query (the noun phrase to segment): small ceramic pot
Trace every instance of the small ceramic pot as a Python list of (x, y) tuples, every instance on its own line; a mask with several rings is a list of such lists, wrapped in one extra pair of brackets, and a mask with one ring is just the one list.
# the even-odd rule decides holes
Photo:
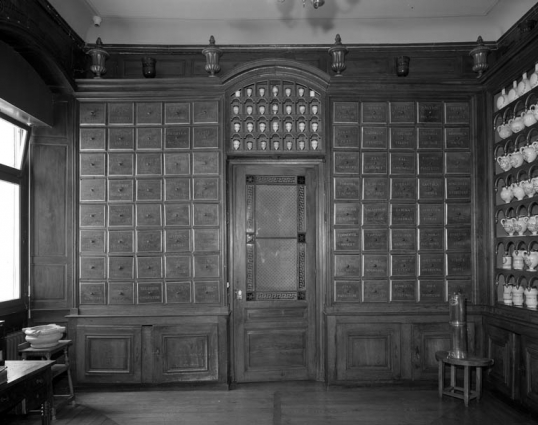
[(512, 305), (512, 288), (514, 288), (510, 285), (504, 285), (503, 290), (503, 300), (504, 304), (508, 305)]
[(515, 231), (515, 223), (513, 218), (505, 218), (501, 219), (501, 224), (508, 235), (509, 236), (513, 236), (513, 235)]

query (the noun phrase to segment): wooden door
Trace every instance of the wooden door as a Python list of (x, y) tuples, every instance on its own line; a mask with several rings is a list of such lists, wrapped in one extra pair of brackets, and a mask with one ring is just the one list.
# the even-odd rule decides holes
[(234, 379), (238, 382), (295, 380), (314, 379), (316, 367), (315, 319), (316, 315), (316, 228), (320, 209), (318, 203), (317, 188), (318, 182), (317, 167), (299, 164), (282, 166), (258, 163), (254, 165), (232, 165), (233, 177), (231, 227), (232, 243), (230, 260), (233, 295), (234, 365)]

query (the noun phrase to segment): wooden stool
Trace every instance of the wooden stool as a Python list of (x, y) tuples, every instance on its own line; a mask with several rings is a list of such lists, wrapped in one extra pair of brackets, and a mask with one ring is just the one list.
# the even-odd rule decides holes
[(69, 389), (69, 394), (53, 394), (54, 403), (52, 407), (52, 417), (55, 419), (56, 410), (68, 402), (74, 403), (75, 399), (74, 387), (72, 382), (68, 350), (72, 344), (72, 340), (60, 340), (56, 346), (48, 348), (32, 348), (28, 342), (19, 344), (18, 348), (19, 352), (22, 356), (22, 360), (26, 360), (32, 358), (51, 360), (57, 360), (62, 357), (64, 358), (64, 364), (54, 364), (52, 367), (52, 377), (53, 379), (66, 372)]
[[(441, 398), (445, 395), (461, 399), (463, 399), (467, 408), (469, 401), (475, 398), (479, 401), (481, 397), (482, 377), (482, 368), (492, 366), (494, 362), (494, 359), (470, 356), (465, 359), (450, 358), (447, 351), (439, 351), (434, 354), (438, 362), (438, 375), (439, 395)], [(456, 387), (456, 366), (464, 366), (464, 382), (463, 387)], [(476, 387), (474, 391), (470, 387), (470, 367), (476, 367)], [(444, 383), (444, 375), (445, 363), (450, 365), (450, 386), (445, 388)]]

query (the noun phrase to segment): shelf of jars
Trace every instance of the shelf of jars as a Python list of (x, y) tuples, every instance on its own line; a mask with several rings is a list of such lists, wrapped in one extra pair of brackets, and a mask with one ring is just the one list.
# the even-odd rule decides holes
[(309, 152), (318, 152), (323, 151), (322, 136), (323, 125), (322, 114), (322, 103), (320, 93), (305, 85), (284, 81), (260, 81), (237, 89), (230, 95), (229, 148), (229, 152), (250, 152), (275, 154)]
[(494, 184), (495, 196), (495, 249), (496, 257), (495, 282), (498, 287), (498, 301), (506, 305), (533, 310), (537, 309), (538, 283), (538, 64), (535, 71), (529, 79), (526, 72), (519, 81), (514, 81), (512, 87), (508, 92), (504, 89), (496, 99), (497, 111), (494, 116), (495, 142), (494, 152), (495, 168)]

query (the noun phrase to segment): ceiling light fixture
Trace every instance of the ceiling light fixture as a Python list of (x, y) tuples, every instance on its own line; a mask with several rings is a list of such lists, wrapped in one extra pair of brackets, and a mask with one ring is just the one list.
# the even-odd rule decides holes
[[(310, 0), (310, 2), (315, 10), (316, 9), (317, 9), (325, 4), (325, 0)], [(304, 8), (306, 5), (307, 0), (302, 0), (303, 6)], [(282, 3), (286, 0), (278, 0), (278, 1)]]

